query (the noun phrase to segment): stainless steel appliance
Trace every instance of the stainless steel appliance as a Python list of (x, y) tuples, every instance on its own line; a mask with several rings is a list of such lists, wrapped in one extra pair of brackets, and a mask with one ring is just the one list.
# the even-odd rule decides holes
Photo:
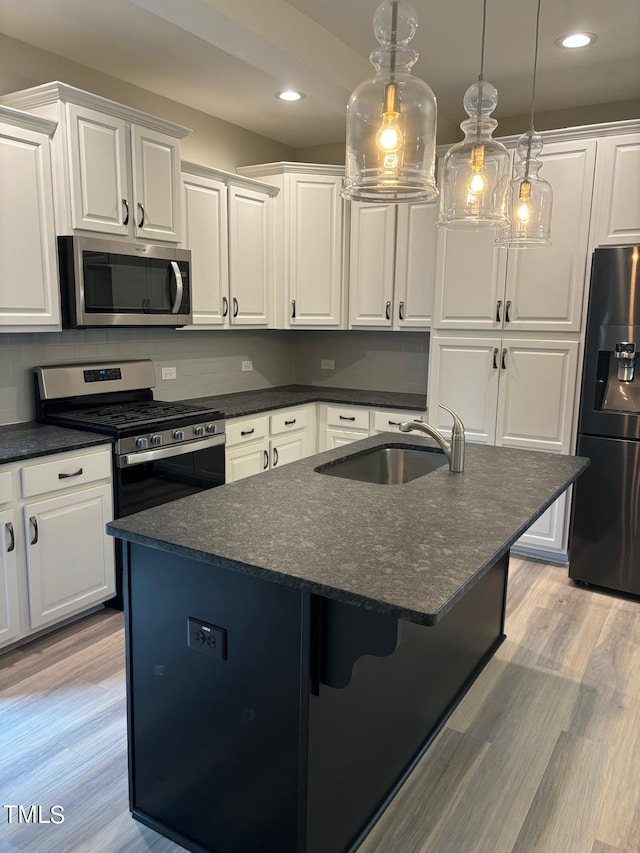
[(190, 251), (173, 247), (75, 236), (58, 237), (58, 252), (63, 328), (76, 328), (159, 325), (176, 327), (190, 324), (192, 320), (190, 277)]
[[(39, 421), (103, 434), (113, 438), (114, 517), (122, 517), (225, 483), (225, 427), (223, 414), (216, 410), (177, 402), (155, 401), (151, 390), (155, 385), (154, 367), (150, 360), (124, 360), (103, 362), (50, 365), (34, 368), (36, 417)], [(122, 555), (116, 542), (116, 606), (122, 606)]]
[(577, 581), (640, 595), (640, 364), (637, 360), (640, 349), (640, 246), (595, 249), (593, 258), (581, 398), (578, 454), (591, 458), (591, 465), (574, 486), (569, 576)]

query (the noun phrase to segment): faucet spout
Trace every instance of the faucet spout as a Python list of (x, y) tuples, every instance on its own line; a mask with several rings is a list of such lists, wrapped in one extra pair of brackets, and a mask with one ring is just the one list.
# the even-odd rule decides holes
[(399, 428), (401, 432), (419, 431), (428, 435), (435, 440), (444, 453), (449, 463), (450, 473), (462, 473), (464, 469), (465, 439), (464, 427), (458, 415), (443, 404), (439, 404), (441, 408), (450, 413), (454, 420), (450, 444), (439, 431), (428, 423), (414, 422), (402, 423)]

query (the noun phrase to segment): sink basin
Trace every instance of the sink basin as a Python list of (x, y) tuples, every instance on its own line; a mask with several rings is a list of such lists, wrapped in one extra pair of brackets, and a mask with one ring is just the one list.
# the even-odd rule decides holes
[(433, 471), (448, 463), (442, 451), (436, 448), (405, 448), (392, 446), (377, 448), (353, 455), (337, 462), (324, 465), (315, 469), (317, 473), (375, 484), (392, 485), (404, 484)]

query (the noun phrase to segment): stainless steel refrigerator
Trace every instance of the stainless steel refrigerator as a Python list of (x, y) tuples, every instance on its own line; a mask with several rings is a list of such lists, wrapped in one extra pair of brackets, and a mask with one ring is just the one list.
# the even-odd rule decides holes
[(579, 582), (596, 585), (640, 596), (640, 271), (640, 246), (597, 248), (593, 256), (581, 397), (578, 446), (577, 453), (591, 458), (591, 465), (577, 482), (574, 489), (569, 559), (569, 576)]

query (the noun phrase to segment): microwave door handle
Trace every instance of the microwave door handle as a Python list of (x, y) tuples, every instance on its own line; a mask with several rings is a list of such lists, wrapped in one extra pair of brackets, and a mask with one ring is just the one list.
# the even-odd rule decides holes
[(175, 261), (170, 261), (170, 263), (176, 283), (176, 295), (171, 314), (178, 314), (183, 296), (183, 281), (181, 272), (178, 263)]

